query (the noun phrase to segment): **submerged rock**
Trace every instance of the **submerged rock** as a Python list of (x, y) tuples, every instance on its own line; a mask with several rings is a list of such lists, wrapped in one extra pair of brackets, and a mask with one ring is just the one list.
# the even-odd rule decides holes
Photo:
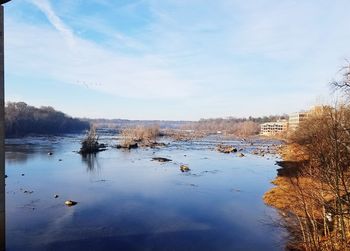
[(150, 141), (142, 141), (141, 143), (140, 141), (140, 146), (143, 147), (148, 147), (152, 148), (163, 147), (167, 146), (167, 144), (162, 142), (158, 143), (160, 142)]
[(91, 144), (85, 143), (83, 141), (82, 146), (79, 152), (80, 154), (84, 155), (96, 153), (98, 152), (107, 150), (107, 148), (105, 144), (99, 144), (97, 141)]
[(162, 142), (148, 141), (137, 140), (133, 140), (132, 142), (120, 144), (115, 147), (118, 149), (122, 148), (125, 149), (132, 149), (140, 147), (147, 148), (154, 148), (163, 147), (167, 146), (167, 144)]
[(121, 144), (116, 146), (117, 149), (134, 149), (138, 148), (138, 143), (134, 142), (135, 143)]
[(153, 157), (152, 159), (153, 161), (166, 162), (172, 161), (172, 160), (167, 158), (161, 157)]
[(68, 207), (73, 206), (77, 204), (77, 202), (71, 200), (67, 200), (66, 202), (65, 200), (65, 205), (70, 206)]
[(188, 166), (184, 165), (181, 165), (180, 168), (181, 172), (187, 172), (191, 170)]

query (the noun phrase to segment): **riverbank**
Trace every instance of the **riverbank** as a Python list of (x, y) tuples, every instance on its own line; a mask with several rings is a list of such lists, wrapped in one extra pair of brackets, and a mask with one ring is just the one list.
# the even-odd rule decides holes
[[(263, 199), (266, 204), (278, 210), (280, 218), (275, 225), (286, 229), (289, 234), (289, 239), (286, 245), (286, 250), (304, 250), (302, 241), (300, 238), (300, 233), (296, 232), (297, 228), (293, 225), (298, 221), (299, 217), (305, 218), (305, 212), (301, 206), (300, 208), (300, 192), (310, 186), (314, 185), (314, 182), (309, 178), (302, 176), (302, 167), (306, 164), (308, 157), (302, 149), (301, 145), (293, 144), (284, 144), (279, 150), (279, 154), (283, 160), (275, 163), (280, 167), (277, 170), (277, 176), (271, 183), (275, 186), (264, 194)], [(318, 213), (316, 210), (314, 213)]]
[[(280, 148), (279, 153), (283, 160), (278, 162), (277, 176), (271, 183), (275, 186), (264, 194), (263, 199), (266, 204), (278, 210), (281, 219), (275, 224), (289, 231), (289, 239), (286, 246), (286, 250), (295, 250), (299, 251), (310, 250), (349, 250), (348, 244), (343, 245), (337, 244), (338, 238), (335, 231), (339, 225), (339, 219), (334, 209), (334, 205), (339, 205), (337, 197), (334, 193), (334, 186), (319, 177), (324, 177), (315, 167), (315, 163), (311, 161), (306, 149), (302, 145), (289, 143)], [(346, 190), (339, 190), (339, 197), (347, 196)], [(341, 206), (345, 209), (347, 207), (346, 202)], [(317, 246), (319, 249), (314, 249), (312, 245)], [(348, 224), (347, 220), (344, 224)]]
[[(294, 182), (294, 178), (300, 175), (303, 164), (307, 161), (307, 157), (298, 145), (286, 144), (279, 148), (278, 153), (281, 156), (282, 160), (275, 163), (280, 167), (277, 170), (277, 176), (271, 183), (275, 186), (265, 193), (263, 199), (266, 204), (272, 207), (282, 210), (289, 210), (294, 214), (296, 209), (296, 204), (298, 204), (297, 197), (295, 193)], [(306, 179), (303, 179), (303, 183), (307, 183)]]

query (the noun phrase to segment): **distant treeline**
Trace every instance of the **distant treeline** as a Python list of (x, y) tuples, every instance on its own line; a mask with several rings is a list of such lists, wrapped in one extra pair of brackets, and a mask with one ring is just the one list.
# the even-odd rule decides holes
[(179, 128), (185, 124), (189, 124), (189, 121), (180, 121), (158, 120), (138, 120), (118, 119), (85, 119), (88, 121), (93, 124), (98, 128), (112, 128), (117, 129), (132, 128), (139, 126), (150, 127), (156, 125), (160, 127), (161, 129), (170, 128)]
[(75, 132), (81, 131), (89, 128), (89, 122), (69, 117), (63, 113), (49, 106), (45, 107), (45, 106), (38, 108), (28, 105), (23, 102), (8, 102), (5, 107), (5, 130), (6, 136), (21, 136), (29, 134), (55, 134)]
[(221, 118), (201, 119), (196, 122), (192, 122), (187, 124), (182, 127), (184, 129), (189, 129), (202, 131), (213, 132), (221, 131), (223, 134), (240, 136), (244, 137), (254, 135), (259, 133), (260, 129), (260, 124), (267, 122), (276, 121), (279, 119), (285, 119), (289, 116), (285, 115), (281, 116), (273, 115), (275, 116), (269, 116), (254, 118), (255, 117), (243, 118), (236, 118), (232, 117), (226, 118)]
[(95, 125), (98, 128), (109, 128), (118, 129), (131, 128), (135, 127), (140, 126), (148, 127), (156, 125), (160, 127), (160, 129), (186, 129), (225, 130), (232, 127), (230, 126), (241, 122), (245, 122), (250, 121), (259, 124), (267, 122), (276, 121), (279, 119), (285, 119), (289, 117), (286, 115), (278, 116), (280, 115), (270, 115), (272, 116), (241, 118), (236, 118), (232, 117), (224, 118), (217, 118), (201, 119), (198, 121), (184, 121), (156, 120), (138, 120), (116, 119), (83, 119)]

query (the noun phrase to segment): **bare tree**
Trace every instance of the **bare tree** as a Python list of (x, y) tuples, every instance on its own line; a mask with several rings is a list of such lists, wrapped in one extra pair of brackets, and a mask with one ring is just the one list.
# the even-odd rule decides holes
[(335, 81), (331, 82), (332, 87), (337, 90), (341, 90), (347, 92), (345, 93), (350, 94), (350, 64), (349, 60), (346, 60), (347, 65), (342, 67), (340, 67), (342, 68), (338, 71), (342, 73), (342, 79), (338, 81)]
[(295, 147), (302, 149), (305, 161), (299, 163), (299, 169), (291, 169), (290, 173), (276, 180), (278, 186), (271, 193), (267, 193), (265, 201), (269, 204), (276, 206), (281, 210), (284, 217), (283, 221), (286, 228), (293, 236), (294, 245), (303, 250), (350, 250), (350, 149), (350, 132), (344, 128), (350, 128), (350, 105), (342, 104), (333, 107), (325, 106), (310, 114), (307, 120), (303, 121), (296, 132), (291, 135), (289, 147)]

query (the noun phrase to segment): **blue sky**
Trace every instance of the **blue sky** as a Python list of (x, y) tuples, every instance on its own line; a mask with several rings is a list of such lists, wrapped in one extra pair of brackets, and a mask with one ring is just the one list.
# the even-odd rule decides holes
[(14, 0), (5, 5), (5, 42), (6, 78), (5, 93), (7, 101), (24, 101), (35, 106), (50, 105), (72, 116), (98, 118), (106, 118), (195, 120), (201, 118), (234, 116), (241, 117), (288, 113), (304, 109), (328, 99), (330, 81), (339, 77), (338, 71), (350, 54), (350, 33), (348, 29), (348, 13), (350, 1), (311, 0), (307, 1), (289, 0), (254, 0), (250, 1), (236, 0), (123, 0)]

